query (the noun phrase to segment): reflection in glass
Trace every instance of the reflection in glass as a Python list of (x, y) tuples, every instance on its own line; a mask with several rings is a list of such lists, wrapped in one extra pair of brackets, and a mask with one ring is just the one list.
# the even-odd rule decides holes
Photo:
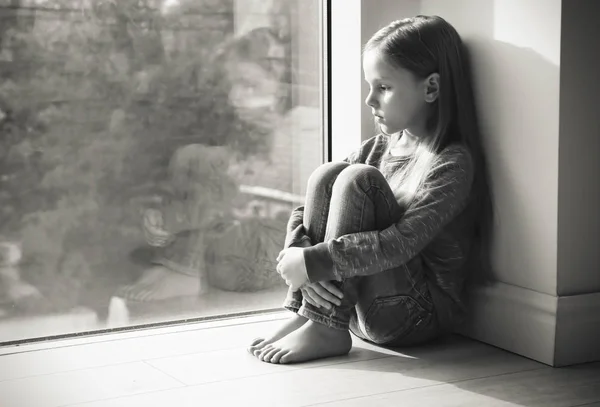
[(285, 286), (275, 271), (275, 259), (282, 248), (288, 216), (294, 206), (301, 204), (308, 174), (322, 162), (322, 108), (320, 98), (320, 0), (119, 0), (20, 0), (9, 7), (0, 2), (4, 18), (0, 31), (0, 290), (0, 342), (152, 321), (279, 307)]

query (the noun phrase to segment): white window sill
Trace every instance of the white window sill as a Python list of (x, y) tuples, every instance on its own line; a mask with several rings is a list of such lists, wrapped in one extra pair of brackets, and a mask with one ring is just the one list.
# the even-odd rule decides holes
[(184, 322), (180, 324), (168, 326), (157, 326), (133, 329), (124, 331), (101, 332), (85, 334), (85, 336), (51, 340), (39, 342), (32, 342), (23, 344), (0, 347), (0, 356), (21, 353), (75, 346), (92, 344), (96, 343), (138, 338), (203, 330), (232, 326), (274, 321), (289, 318), (290, 312), (283, 310), (275, 311), (262, 311), (255, 314), (246, 315), (242, 316), (235, 314), (219, 317), (215, 319), (193, 322)]

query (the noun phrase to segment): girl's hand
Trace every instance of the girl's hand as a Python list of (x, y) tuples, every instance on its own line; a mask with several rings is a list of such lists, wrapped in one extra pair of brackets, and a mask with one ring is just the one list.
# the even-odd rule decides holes
[(277, 271), (285, 281), (293, 292), (298, 291), (308, 280), (307, 272), (303, 252), (303, 248), (292, 247), (282, 250), (279, 254), (277, 258), (278, 263), (277, 267)]
[(309, 283), (304, 286), (301, 289), (304, 299), (312, 305), (320, 308), (323, 307), (327, 309), (331, 309), (333, 305), (339, 306), (343, 297), (343, 293), (330, 282), (317, 282), (315, 283)]
[(164, 225), (163, 217), (161, 211), (153, 208), (148, 208), (144, 213), (144, 225), (145, 229), (154, 228), (158, 229), (162, 229)]
[(162, 214), (159, 210), (153, 209), (147, 209), (144, 214), (143, 224), (144, 234), (149, 245), (156, 247), (165, 247), (172, 243), (174, 239), (174, 235), (173, 235), (164, 229), (164, 222)]

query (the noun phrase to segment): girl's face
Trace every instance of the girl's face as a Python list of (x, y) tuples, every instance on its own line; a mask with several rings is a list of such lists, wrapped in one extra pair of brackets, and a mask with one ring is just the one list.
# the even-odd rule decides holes
[(422, 134), (425, 127), (428, 105), (425, 100), (427, 87), (425, 80), (419, 80), (410, 72), (404, 69), (391, 66), (387, 63), (375, 51), (369, 51), (364, 54), (363, 67), (365, 79), (371, 88), (365, 102), (371, 109), (373, 115), (382, 132), (389, 135), (408, 129), (413, 134)]
[(278, 100), (279, 83), (274, 76), (270, 74), (257, 64), (248, 62), (237, 62), (229, 65), (228, 68), (229, 77), (232, 85), (229, 94), (229, 102), (234, 108), (239, 118), (244, 121), (262, 127), (269, 127), (272, 123), (273, 115), (276, 111)]

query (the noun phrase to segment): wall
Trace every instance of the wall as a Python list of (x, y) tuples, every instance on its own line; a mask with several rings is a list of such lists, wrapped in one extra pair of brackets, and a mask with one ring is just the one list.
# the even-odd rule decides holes
[(362, 77), (361, 56), (361, 0), (331, 0), (331, 6), (331, 97), (331, 103), (332, 151), (332, 160), (337, 161), (346, 157), (361, 144), (361, 92), (358, 84)]
[[(467, 0), (457, 1), (423, 0), (422, 7), (423, 14), (438, 14), (453, 24), (472, 49), (476, 93), (493, 180), (497, 215), (494, 259), (496, 280), (550, 294), (556, 294), (556, 277), (558, 168), (560, 23), (561, 0), (502, 0)], [(539, 18), (540, 6), (544, 11), (544, 19)], [(471, 24), (476, 17), (477, 25)]]
[(560, 125), (559, 158), (558, 267), (557, 274), (559, 300), (557, 317), (556, 364), (566, 364), (572, 360), (585, 361), (598, 360), (600, 351), (600, 254), (599, 248), (600, 234), (600, 184), (597, 179), (600, 162), (600, 105), (597, 98), (600, 93), (600, 82), (595, 79), (600, 69), (600, 29), (596, 19), (600, 12), (600, 2), (593, 0), (563, 1), (562, 14), (562, 28)]
[(600, 82), (596, 79), (600, 68), (600, 46), (591, 47), (588, 42), (590, 38), (600, 38), (600, 28), (597, 18), (600, 13), (600, 2), (592, 0), (564, 2), (563, 8), (562, 28), (560, 125), (559, 186), (558, 200), (559, 204), (558, 221), (559, 236), (558, 247), (558, 294), (565, 296), (596, 292), (600, 292), (600, 184), (597, 179), (600, 168), (600, 100)]
[[(394, 0), (360, 0), (362, 5), (361, 22), (361, 44), (363, 47), (373, 34), (381, 28), (393, 21), (413, 16), (419, 14), (421, 0), (406, 0), (402, 1)], [(363, 78), (363, 74), (361, 69), (361, 134), (362, 140), (365, 140), (378, 133), (370, 109), (364, 102), (369, 94), (369, 86)]]

